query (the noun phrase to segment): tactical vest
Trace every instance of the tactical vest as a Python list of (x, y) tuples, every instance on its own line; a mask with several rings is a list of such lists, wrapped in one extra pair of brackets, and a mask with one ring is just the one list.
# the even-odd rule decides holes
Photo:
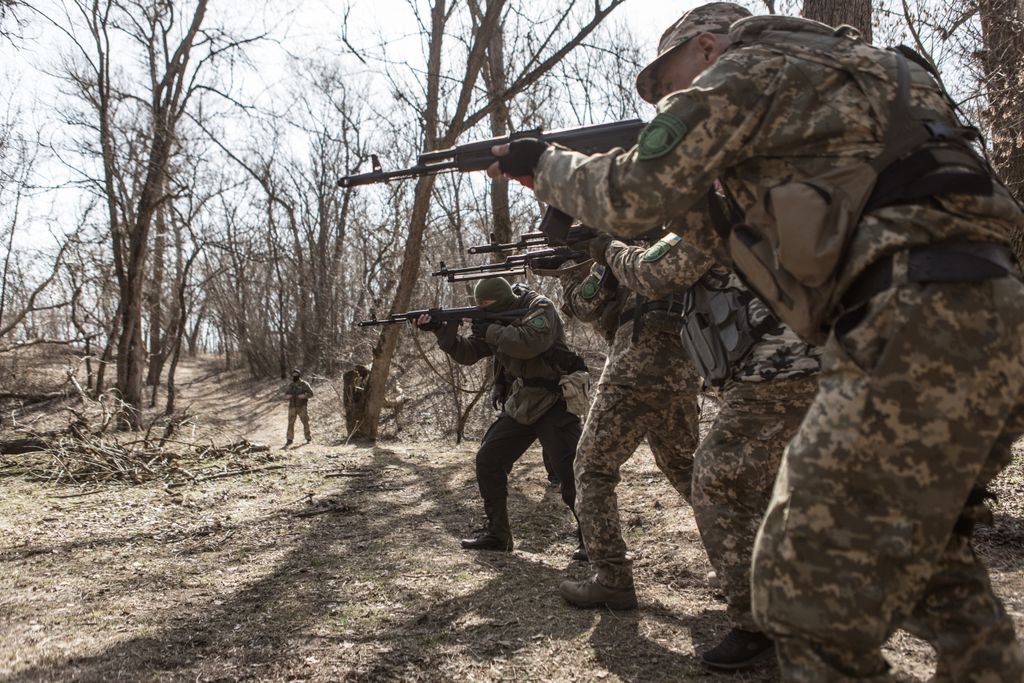
[(741, 362), (766, 333), (778, 327), (781, 321), (769, 314), (765, 320), (755, 326), (751, 320), (750, 307), (755, 298), (749, 290), (734, 286), (729, 273), (712, 269), (684, 294), (685, 316), (680, 333), (681, 342), (694, 364), (695, 368), (708, 386), (718, 387), (730, 379)]
[[(884, 51), (861, 45), (855, 31), (847, 27), (836, 30), (813, 21), (787, 17), (753, 17), (736, 22), (730, 31), (734, 49), (748, 43), (765, 44), (782, 53), (848, 73), (861, 90), (876, 119), (886, 124), (883, 152), (871, 159), (850, 158), (843, 166), (815, 177), (793, 179), (762, 190), (758, 199), (739, 223), (727, 220), (721, 210), (712, 212), (717, 231), (729, 248), (736, 270), (757, 295), (803, 338), (819, 345), (827, 338), (830, 311), (835, 307), (837, 281), (845, 252), (864, 213), (896, 203), (918, 200), (935, 194), (958, 193), (991, 194), (993, 174), (969, 143), (980, 138), (977, 131), (955, 121), (954, 107), (928, 64), (908, 48)], [(933, 88), (951, 103), (947, 111), (933, 111), (911, 105), (911, 84)], [(892, 90), (897, 94), (890, 102), (886, 101)]]

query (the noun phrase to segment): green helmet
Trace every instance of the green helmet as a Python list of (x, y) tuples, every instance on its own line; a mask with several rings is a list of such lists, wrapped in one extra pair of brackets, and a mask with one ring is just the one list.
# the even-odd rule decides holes
[(481, 280), (477, 284), (474, 291), (474, 298), (478, 306), (486, 310), (498, 312), (510, 309), (515, 305), (517, 298), (508, 281), (501, 277), (494, 277)]

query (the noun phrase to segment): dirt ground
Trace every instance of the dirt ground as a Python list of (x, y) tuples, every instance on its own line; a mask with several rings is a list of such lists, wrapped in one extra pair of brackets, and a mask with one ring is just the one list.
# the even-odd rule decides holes
[[(457, 539), (479, 525), (481, 512), (472, 466), (475, 444), (393, 442), (373, 447), (343, 444), (335, 394), (324, 384), (314, 384), (314, 444), (272, 451), (274, 469), (166, 489), (161, 484), (111, 485), (98, 489), (53, 486), (8, 476), (0, 478), (0, 675), (2, 681), (380, 681), (384, 680), (535, 681), (775, 681), (779, 675), (773, 664), (752, 673), (718, 674), (703, 669), (696, 655), (728, 632), (724, 604), (707, 584), (708, 564), (690, 511), (665, 481), (645, 447), (627, 465), (620, 490), (622, 515), (634, 561), (641, 608), (632, 612), (580, 611), (563, 604), (555, 589), (562, 578), (586, 576), (586, 566), (571, 561), (574, 529), (556, 491), (547, 485), (538, 450), (530, 450), (511, 475), (510, 509), (518, 547), (512, 554), (464, 552)], [(185, 367), (180, 402), (198, 416), (195, 436), (282, 444), (286, 409), (277, 399), (280, 383), (252, 383), (207, 363)], [(996, 588), (1024, 633), (1024, 467), (1019, 463), (998, 482), (1002, 501), (995, 528), (979, 534), (979, 550), (990, 562)], [(886, 648), (901, 681), (927, 681), (934, 665), (929, 647), (901, 633)]]

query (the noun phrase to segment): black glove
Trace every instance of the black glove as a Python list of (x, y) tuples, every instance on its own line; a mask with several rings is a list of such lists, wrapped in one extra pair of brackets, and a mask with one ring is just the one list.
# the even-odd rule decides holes
[(571, 258), (569, 256), (559, 255), (535, 258), (529, 263), (532, 270), (556, 270), (562, 267), (563, 264)]
[(494, 410), (504, 410), (506, 399), (507, 386), (502, 383), (495, 383), (491, 389), (490, 397), (492, 406)]
[(490, 320), (472, 320), (472, 336), (485, 340), (488, 328), (493, 324)]
[(498, 158), (500, 171), (514, 178), (529, 177), (533, 175), (540, 158), (549, 145), (545, 142), (535, 138), (522, 138), (511, 141), (509, 148), (509, 154)]
[[(591, 257), (598, 263), (607, 267), (606, 251), (608, 246), (615, 238), (606, 233), (600, 233), (591, 239), (586, 241), (585, 246)], [(584, 243), (578, 243), (575, 248), (581, 248)]]

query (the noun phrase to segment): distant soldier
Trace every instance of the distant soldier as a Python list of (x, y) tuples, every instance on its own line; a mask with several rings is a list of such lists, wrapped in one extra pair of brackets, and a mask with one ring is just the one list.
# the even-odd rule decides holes
[[(586, 370), (583, 360), (566, 346), (562, 321), (550, 299), (528, 290), (515, 292), (505, 279), (499, 277), (481, 280), (473, 293), (478, 306), (493, 312), (527, 310), (521, 318), (507, 325), (475, 320), (471, 336), (458, 335), (459, 322), (438, 324), (425, 315), (416, 320), (417, 328), (436, 332), (439, 348), (460, 364), (471, 365), (486, 357), (495, 358), (495, 387), (504, 387), (492, 395), (493, 406), (501, 406), (502, 414), (489, 428), (476, 455), (476, 476), (487, 520), (486, 526), (473, 537), (462, 539), (463, 549), (512, 551), (513, 541), (507, 507), (507, 478), (514, 464), (535, 441), (539, 440), (560, 482), (562, 500), (572, 511), (576, 495), (573, 473), (573, 462), (581, 430), (580, 417), (569, 410), (562, 387), (563, 379)], [(581, 543), (574, 557), (585, 560)], [(586, 408), (574, 406), (577, 413)]]
[(285, 448), (293, 443), (295, 422), (297, 417), (301, 419), (304, 430), (305, 442), (308, 443), (312, 440), (307, 409), (308, 399), (313, 396), (313, 391), (309, 383), (301, 379), (301, 372), (298, 368), (292, 372), (292, 380), (285, 390), (285, 395), (289, 402), (287, 437)]

